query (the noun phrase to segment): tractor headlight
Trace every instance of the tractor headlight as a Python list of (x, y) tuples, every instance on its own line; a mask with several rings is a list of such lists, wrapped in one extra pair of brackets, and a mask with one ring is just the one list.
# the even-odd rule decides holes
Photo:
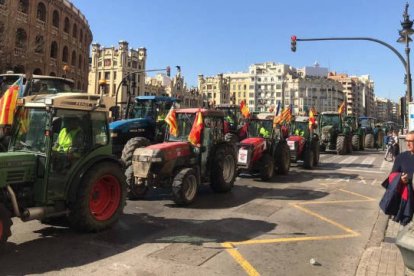
[(162, 158), (160, 157), (154, 157), (150, 160), (153, 162), (162, 162)]
[(111, 138), (114, 138), (118, 137), (118, 133), (114, 132), (111, 132), (110, 134)]

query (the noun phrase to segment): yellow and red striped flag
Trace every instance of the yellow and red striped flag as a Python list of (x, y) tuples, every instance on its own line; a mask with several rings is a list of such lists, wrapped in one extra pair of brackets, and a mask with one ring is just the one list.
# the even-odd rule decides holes
[(282, 122), (286, 122), (289, 123), (292, 119), (292, 114), (291, 105), (289, 105), (289, 106), (285, 108), (281, 114)]
[(242, 100), (240, 104), (240, 108), (242, 115), (246, 118), (250, 117), (250, 112), (248, 106), (246, 104), (246, 100)]
[(4, 94), (0, 99), (0, 125), (11, 125), (13, 122), (17, 101), (18, 96), (21, 89), (21, 83), (22, 85), (21, 78), (20, 78), (6, 90)]
[(188, 141), (190, 141), (193, 145), (197, 145), (201, 143), (201, 134), (204, 127), (202, 112), (199, 110), (196, 115), (193, 125), (188, 137)]
[(338, 109), (338, 113), (341, 114), (345, 111), (345, 104), (346, 104), (344, 100), (341, 105), (340, 105)]
[(169, 126), (169, 133), (174, 136), (177, 137), (178, 135), (178, 129), (176, 116), (176, 112), (173, 104), (165, 119), (165, 121)]
[(316, 120), (315, 116), (316, 114), (316, 110), (312, 107), (309, 112), (309, 128), (310, 130), (313, 129), (314, 125), (316, 124)]

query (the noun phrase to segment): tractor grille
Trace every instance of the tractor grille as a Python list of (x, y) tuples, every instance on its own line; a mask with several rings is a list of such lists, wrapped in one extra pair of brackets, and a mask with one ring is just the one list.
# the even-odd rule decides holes
[(133, 169), (135, 177), (147, 178), (151, 167), (151, 162), (134, 161), (133, 164)]
[(9, 183), (13, 183), (25, 181), (24, 180), (25, 173), (24, 170), (20, 170), (18, 171), (11, 171), (7, 172), (6, 182)]

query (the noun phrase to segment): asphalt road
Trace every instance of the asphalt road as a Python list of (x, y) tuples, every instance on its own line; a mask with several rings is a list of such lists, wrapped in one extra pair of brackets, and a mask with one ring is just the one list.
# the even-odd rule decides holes
[[(121, 220), (112, 230), (94, 234), (81, 234), (65, 227), (44, 225), (36, 221), (24, 223), (14, 219), (13, 234), (5, 248), (0, 250), (0, 275), (44, 274), (57, 275), (252, 275), (354, 275), (360, 258), (369, 239), (378, 215), (378, 202), (383, 193), (381, 182), (387, 176), (392, 164), (383, 160), (383, 153), (371, 149), (348, 156), (339, 156), (332, 154), (321, 154), (321, 165), (311, 171), (305, 170), (298, 164), (293, 165), (288, 176), (275, 176), (270, 182), (262, 182), (253, 176), (239, 176), (232, 192), (225, 194), (215, 194), (207, 187), (202, 187), (196, 202), (189, 207), (179, 208), (174, 205), (167, 190), (152, 190), (145, 200), (129, 201)], [(312, 258), (316, 263), (310, 264)]]

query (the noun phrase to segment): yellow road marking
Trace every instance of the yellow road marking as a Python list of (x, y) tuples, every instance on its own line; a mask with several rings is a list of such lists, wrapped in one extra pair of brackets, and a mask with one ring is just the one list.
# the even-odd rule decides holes
[(327, 201), (307, 202), (293, 203), (289, 204), (296, 208), (312, 216), (316, 217), (321, 220), (333, 225), (343, 230), (349, 234), (344, 234), (320, 236), (298, 237), (285, 238), (269, 239), (253, 240), (249, 240), (238, 242), (228, 242), (222, 243), (222, 246), (226, 248), (226, 250), (233, 258), (245, 271), (249, 276), (253, 276), (260, 275), (257, 271), (240, 253), (234, 246), (237, 245), (249, 245), (266, 244), (290, 242), (311, 241), (332, 240), (356, 237), (360, 235), (360, 234), (353, 230), (339, 223), (327, 218), (300, 205), (325, 204), (330, 204), (349, 203), (360, 202), (375, 201), (375, 199), (370, 197), (365, 196), (357, 193), (342, 189), (338, 190), (365, 199), (361, 200), (349, 200)]

